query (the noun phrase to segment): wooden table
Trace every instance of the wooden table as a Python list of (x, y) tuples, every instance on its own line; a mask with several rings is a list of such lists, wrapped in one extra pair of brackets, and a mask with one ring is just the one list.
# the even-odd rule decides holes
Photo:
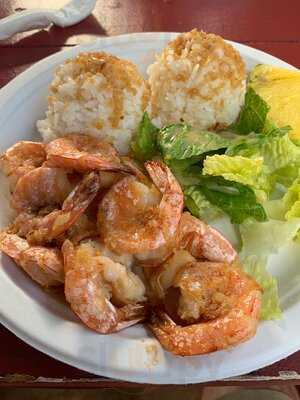
[[(98, 36), (110, 36), (132, 32), (155, 31), (187, 31), (195, 27), (224, 36), (225, 38), (244, 43), (272, 54), (300, 68), (300, 0), (277, 1), (273, 0), (98, 0), (97, 5), (92, 15), (78, 25), (64, 29), (52, 27), (45, 30), (19, 34), (0, 44), (0, 88), (21, 72), (37, 61), (64, 48), (91, 41)], [(28, 346), (3, 327), (0, 327), (0, 386), (103, 387), (117, 387), (133, 385), (95, 376), (68, 366), (49, 357)], [(213, 383), (221, 385), (259, 385), (268, 383), (283, 384), (300, 384), (300, 351), (286, 359), (249, 375)], [(0, 0), (0, 18), (25, 8), (42, 7), (60, 7), (66, 2), (62, 0)]]

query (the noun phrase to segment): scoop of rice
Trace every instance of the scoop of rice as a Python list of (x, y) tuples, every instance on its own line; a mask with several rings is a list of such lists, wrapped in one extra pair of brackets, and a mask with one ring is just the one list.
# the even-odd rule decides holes
[(143, 78), (134, 64), (130, 62), (102, 52), (82, 53), (75, 58), (68, 60), (56, 70), (53, 81), (49, 89), (48, 106), (45, 119), (37, 122), (38, 129), (45, 141), (49, 141), (66, 134), (73, 133), (80, 133), (89, 134), (98, 138), (105, 139), (112, 143), (121, 153), (127, 153), (131, 138), (137, 127), (148, 104), (150, 94), (148, 84)]
[(240, 55), (232, 46), (216, 35), (193, 30), (190, 32), (181, 34), (167, 46), (148, 69), (151, 96), (152, 116), (156, 121), (160, 125), (183, 121), (201, 129), (221, 129), (232, 123), (237, 117), (244, 100), (246, 81), (245, 65)]

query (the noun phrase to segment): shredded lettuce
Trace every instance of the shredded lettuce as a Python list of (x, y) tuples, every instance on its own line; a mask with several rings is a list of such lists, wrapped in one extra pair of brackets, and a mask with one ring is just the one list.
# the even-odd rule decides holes
[(255, 92), (253, 88), (249, 87), (247, 90), (245, 97), (245, 102), (240, 113), (238, 120), (228, 128), (238, 134), (242, 135), (246, 135), (252, 132), (261, 133), (265, 125), (267, 114), (270, 108), (266, 102)]
[(152, 123), (146, 111), (145, 112), (139, 125), (137, 134), (134, 140), (131, 144), (131, 148), (134, 156), (137, 160), (142, 161), (150, 160), (158, 151), (156, 142), (156, 138), (158, 130)]
[(159, 148), (162, 153), (164, 158), (167, 163), (171, 160), (187, 160), (191, 161), (190, 164), (194, 164), (202, 159), (204, 154), (209, 152), (227, 148), (229, 144), (229, 141), (215, 133), (206, 131), (201, 131), (193, 129), (188, 124), (174, 124), (161, 129), (158, 135), (158, 144)]
[(263, 171), (263, 158), (258, 158), (252, 159), (241, 156), (235, 156), (231, 157), (227, 155), (214, 155), (205, 159), (204, 162), (203, 174), (205, 175), (222, 176), (228, 180), (241, 183), (250, 187), (254, 190), (259, 201), (266, 201), (268, 192), (270, 191), (271, 187), (266, 174)]
[(241, 260), (243, 268), (246, 272), (256, 280), (263, 290), (262, 301), (262, 305), (260, 317), (263, 320), (279, 319), (283, 316), (279, 305), (278, 286), (277, 281), (267, 270), (267, 257), (258, 257), (253, 255), (245, 257)]
[(219, 208), (230, 217), (232, 223), (241, 223), (250, 216), (258, 221), (263, 221), (267, 220), (267, 216), (262, 206), (257, 202), (255, 194), (252, 189), (239, 183), (227, 180), (220, 176), (216, 177), (208, 176), (203, 176), (199, 178), (201, 183), (192, 189), (194, 190), (200, 191), (211, 204)]

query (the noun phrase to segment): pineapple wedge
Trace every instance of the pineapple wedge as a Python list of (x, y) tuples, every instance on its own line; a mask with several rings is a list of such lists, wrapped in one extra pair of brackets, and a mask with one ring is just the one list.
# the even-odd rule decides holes
[(260, 64), (255, 67), (251, 72), (249, 78), (249, 85), (267, 102), (270, 107), (268, 117), (280, 127), (288, 125), (292, 127), (290, 134), (291, 139), (298, 141), (300, 141), (300, 71), (276, 67), (268, 65)]

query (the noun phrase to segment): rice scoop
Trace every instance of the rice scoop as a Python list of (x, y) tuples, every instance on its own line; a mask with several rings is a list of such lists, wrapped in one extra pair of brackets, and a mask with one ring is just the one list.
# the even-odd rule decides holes
[(222, 129), (229, 125), (236, 120), (244, 101), (246, 86), (246, 72), (244, 63), (239, 53), (219, 36), (198, 31), (195, 29), (190, 32), (179, 35), (175, 40), (171, 41), (148, 69), (151, 94), (152, 117), (159, 126), (172, 123), (183, 122), (191, 124), (194, 128), (205, 129)]
[(87, 53), (81, 53), (73, 59), (68, 60), (57, 69), (49, 89), (48, 106), (45, 119), (37, 122), (38, 129), (45, 141), (49, 142), (57, 137), (72, 133), (81, 133), (91, 135), (97, 138), (105, 139), (114, 145), (119, 152), (124, 154), (128, 152), (131, 138), (137, 127), (148, 104), (150, 95), (148, 83), (144, 79), (134, 64), (129, 61), (121, 59), (103, 52), (91, 52)]

